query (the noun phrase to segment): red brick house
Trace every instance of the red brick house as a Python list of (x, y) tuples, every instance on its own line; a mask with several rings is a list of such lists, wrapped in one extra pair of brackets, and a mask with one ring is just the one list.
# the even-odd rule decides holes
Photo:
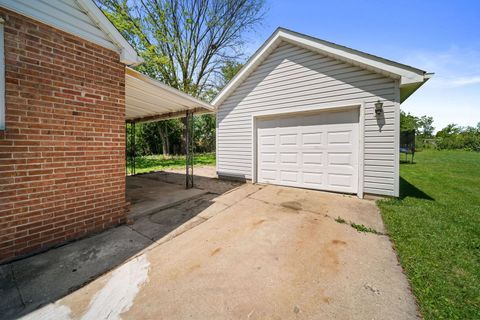
[(135, 51), (95, 5), (92, 0), (15, 0), (0, 0), (0, 262), (4, 262), (126, 222), (125, 177), (125, 121), (154, 117), (168, 112), (169, 117), (180, 115), (195, 108), (210, 109), (208, 105), (137, 73), (125, 66), (140, 64), (141, 60)]

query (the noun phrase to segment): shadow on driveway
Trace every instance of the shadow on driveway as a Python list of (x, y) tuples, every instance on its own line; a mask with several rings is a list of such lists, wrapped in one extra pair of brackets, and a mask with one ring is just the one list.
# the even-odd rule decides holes
[[(31, 312), (41, 306), (55, 301), (85, 285), (110, 270), (118, 266), (159, 239), (173, 237), (207, 220), (196, 216), (201, 212), (214, 204), (213, 199), (223, 193), (238, 187), (239, 183), (228, 182), (208, 177), (196, 176), (196, 187), (202, 187), (204, 192), (192, 192), (190, 197), (186, 194), (181, 202), (177, 201), (170, 206), (166, 205), (161, 210), (136, 217), (131, 224), (120, 226), (92, 236), (78, 240), (42, 253), (6, 264), (0, 266), (0, 319), (14, 319)], [(185, 180), (185, 175), (178, 173), (157, 172), (140, 176), (150, 181), (149, 185), (153, 188), (152, 180), (165, 188), (178, 189)], [(145, 196), (148, 196), (148, 188), (145, 188)], [(156, 193), (161, 198), (163, 193)]]

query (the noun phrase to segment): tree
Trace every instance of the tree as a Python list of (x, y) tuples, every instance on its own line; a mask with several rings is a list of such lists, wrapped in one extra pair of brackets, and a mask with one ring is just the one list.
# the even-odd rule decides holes
[(216, 141), (216, 120), (215, 115), (211, 114), (203, 114), (205, 115), (195, 116), (194, 119), (194, 143), (196, 152), (211, 152), (215, 151)]
[(441, 130), (436, 134), (437, 140), (437, 147), (440, 149), (460, 149), (472, 151), (480, 151), (480, 126), (474, 127), (469, 126), (467, 127), (462, 127), (455, 124), (450, 124)]
[(451, 123), (453, 124), (448, 124), (446, 127), (441, 130), (437, 132), (436, 137), (444, 138), (449, 137), (456, 135), (458, 135), (462, 130), (462, 128), (456, 124), (455, 124)]
[(405, 113), (402, 109), (400, 112), (400, 130), (403, 131), (409, 131), (413, 130), (417, 131), (419, 127), (419, 118), (410, 114), (411, 113)]
[(246, 31), (253, 30), (262, 20), (264, 12), (264, 0), (121, 0), (95, 0), (99, 6), (122, 33), (132, 44), (146, 61), (136, 69), (146, 74), (180, 90), (199, 97), (213, 84), (214, 77), (220, 73), (222, 66), (229, 61), (234, 61), (241, 57), (241, 49), (244, 42), (243, 36)]
[(225, 86), (226, 86), (228, 82), (232, 80), (234, 76), (238, 73), (243, 66), (244, 64), (237, 61), (227, 61), (221, 68), (221, 77), (219, 87), (219, 89), (221, 89)]
[(420, 118), (413, 115), (409, 113), (405, 113), (402, 109), (400, 112), (400, 127), (401, 131), (408, 131), (415, 130), (416, 134), (417, 135), (423, 138), (429, 138), (433, 136), (434, 127), (432, 126), (433, 122), (433, 117), (429, 117), (425, 115), (420, 117)]
[[(215, 115), (209, 114), (197, 116), (194, 117), (194, 139), (196, 151), (201, 152), (212, 152), (215, 150), (216, 140), (216, 119)], [(209, 89), (206, 95), (210, 95), (212, 99), (236, 74), (243, 67), (243, 63), (232, 61), (227, 61), (221, 68), (219, 83), (216, 88)]]
[[(180, 90), (208, 101), (218, 92), (218, 83), (225, 81), (224, 72), (225, 65), (235, 69), (236, 62), (241, 56), (245, 32), (251, 31), (261, 22), (264, 12), (264, 0), (114, 0), (95, 0), (97, 4), (128, 41), (133, 45), (145, 62), (135, 69)], [(176, 140), (180, 128), (183, 124), (179, 119), (142, 124), (143, 138), (147, 141), (151, 151), (156, 153), (160, 151), (154, 144), (161, 140), (163, 153), (168, 155), (171, 151), (172, 140)], [(211, 115), (203, 115), (195, 118), (195, 145), (202, 150), (213, 150), (215, 145), (215, 118)], [(179, 143), (183, 144), (181, 134)]]
[(170, 145), (172, 138), (176, 137), (181, 139), (181, 134), (183, 130), (183, 126), (178, 120), (174, 119), (170, 119), (161, 121), (151, 124), (157, 129), (162, 145), (162, 155), (166, 156), (170, 155), (172, 151)]
[(435, 129), (432, 124), (433, 124), (433, 117), (428, 117), (424, 115), (417, 121), (418, 126), (417, 130), (418, 130), (420, 135), (424, 138), (431, 138), (433, 135), (434, 129)]

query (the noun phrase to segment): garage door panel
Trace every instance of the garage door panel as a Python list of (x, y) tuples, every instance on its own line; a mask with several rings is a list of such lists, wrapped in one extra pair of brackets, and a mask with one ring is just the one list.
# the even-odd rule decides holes
[(333, 173), (329, 173), (327, 177), (328, 181), (328, 185), (336, 187), (349, 188), (350, 188), (353, 182), (352, 179), (353, 179), (352, 175), (347, 174)]
[(296, 133), (292, 134), (291, 133), (289, 134), (280, 134), (279, 137), (280, 140), (279, 143), (280, 146), (296, 146), (297, 144), (297, 135)]
[(280, 170), (280, 180), (284, 182), (296, 183), (299, 182), (298, 171)]
[(304, 166), (307, 165), (322, 165), (323, 163), (323, 152), (304, 152), (302, 155), (302, 163)]
[(308, 185), (313, 186), (313, 185), (319, 187), (323, 185), (323, 177), (324, 175), (320, 172), (312, 172), (304, 171), (303, 174), (303, 182)]
[(322, 112), (315, 114), (279, 118), (266, 120), (257, 120), (257, 152), (258, 156), (257, 169), (257, 181), (282, 185), (353, 193), (357, 192), (358, 182), (358, 111), (344, 111), (342, 112)]
[(266, 182), (271, 181), (276, 181), (277, 179), (277, 170), (273, 169), (261, 169), (259, 172), (259, 181), (261, 177), (261, 179)]
[(351, 145), (352, 139), (352, 133), (351, 128), (350, 130), (332, 131), (328, 132), (327, 137), (327, 144), (330, 145)]
[(322, 146), (323, 144), (323, 132), (311, 132), (307, 133), (302, 133), (301, 136), (302, 145), (305, 146)]
[(344, 165), (353, 166), (353, 158), (354, 156), (352, 152), (328, 152), (327, 159), (327, 165), (331, 166), (332, 165)]
[(263, 152), (259, 155), (261, 163), (265, 163), (263, 164), (270, 163), (276, 163), (276, 160), (277, 156), (276, 152)]
[(297, 164), (298, 162), (298, 153), (296, 152), (281, 152), (280, 155), (280, 163), (283, 164)]
[(265, 134), (260, 137), (260, 141), (259, 141), (261, 146), (275, 146), (276, 144), (276, 135), (272, 134)]

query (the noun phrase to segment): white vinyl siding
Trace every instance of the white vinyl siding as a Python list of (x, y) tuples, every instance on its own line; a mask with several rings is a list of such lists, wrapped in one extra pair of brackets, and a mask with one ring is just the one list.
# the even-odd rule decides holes
[(78, 36), (97, 44), (112, 50), (118, 50), (118, 48), (108, 37), (90, 18), (79, 6), (75, 0), (0, 0), (0, 6), (24, 15), (64, 31)]
[[(364, 105), (364, 185), (363, 192), (368, 193), (386, 195), (396, 195), (396, 153), (398, 153), (396, 139), (397, 122), (395, 118), (399, 107), (397, 99), (399, 90), (395, 80), (373, 72), (334, 59), (286, 42), (281, 42), (279, 46), (252, 72), (218, 108), (217, 117), (217, 169), (219, 175), (252, 179), (252, 116), (265, 113), (294, 112), (310, 108), (314, 109), (327, 108), (338, 105)], [(375, 115), (374, 104), (379, 100), (383, 102), (384, 115), (378, 119)]]

